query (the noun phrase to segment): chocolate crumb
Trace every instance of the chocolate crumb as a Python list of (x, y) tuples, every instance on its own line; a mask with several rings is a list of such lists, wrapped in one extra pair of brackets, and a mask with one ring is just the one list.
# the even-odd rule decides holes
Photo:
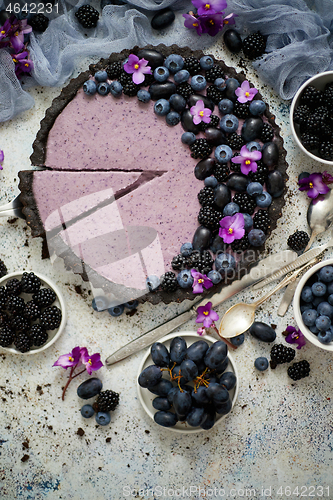
[(29, 449), (29, 441), (28, 439), (22, 443), (23, 448), (28, 449)]
[(25, 454), (21, 459), (22, 462), (25, 462), (30, 458), (29, 455)]
[(78, 435), (82, 437), (85, 433), (83, 429), (82, 428), (78, 428), (77, 432), (77, 436)]
[(275, 324), (271, 324), (271, 328), (275, 330), (277, 327), (277, 325)]
[(47, 426), (49, 430), (53, 430), (53, 426), (51, 425), (49, 425)]
[(110, 443), (111, 441), (111, 437), (107, 437), (109, 438), (106, 438), (106, 443)]
[(18, 218), (16, 217), (12, 218), (11, 218), (7, 220), (8, 225), (9, 224), (13, 224), (17, 222)]
[(150, 431), (149, 430), (145, 430), (146, 435), (147, 434), (150, 434)]
[(75, 287), (74, 287), (77, 294), (83, 295), (81, 294), (83, 293), (80, 285), (75, 285)]

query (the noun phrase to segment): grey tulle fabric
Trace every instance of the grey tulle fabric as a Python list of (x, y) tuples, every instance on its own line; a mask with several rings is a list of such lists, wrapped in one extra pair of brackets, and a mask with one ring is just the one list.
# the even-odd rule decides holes
[[(33, 78), (27, 79), (23, 88), (33, 84), (51, 86), (62, 85), (70, 76), (79, 57), (106, 57), (111, 53), (137, 45), (164, 43), (203, 49), (216, 42), (216, 38), (205, 35), (199, 37), (195, 31), (184, 28), (183, 13), (188, 11), (193, 6), (189, 0), (134, 0), (123, 6), (105, 6), (97, 28), (87, 36), (77, 22), (71, 2), (77, 7), (86, 2), (74, 0), (60, 0), (62, 15), (54, 15), (46, 31), (40, 35), (31, 34), (29, 49), (34, 65)], [(266, 55), (252, 63), (254, 67), (263, 80), (274, 88), (283, 99), (290, 99), (305, 80), (319, 72), (333, 69), (332, 55), (333, 51), (333, 0), (228, 0), (227, 13), (237, 12), (236, 27), (243, 37), (252, 32), (259, 30), (268, 37)], [(0, 53), (0, 121), (5, 121), (34, 105), (31, 96), (22, 89), (16, 78), (11, 58), (2, 51)], [(153, 12), (169, 6), (176, 12), (176, 21), (163, 32), (157, 32), (151, 28), (150, 22)], [(0, 0), (0, 10), (4, 1)]]

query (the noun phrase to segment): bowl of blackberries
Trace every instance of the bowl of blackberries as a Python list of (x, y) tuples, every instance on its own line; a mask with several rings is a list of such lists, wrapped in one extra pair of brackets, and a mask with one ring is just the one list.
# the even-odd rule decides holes
[(320, 73), (309, 79), (299, 88), (292, 101), (290, 111), (290, 122), (291, 128), (295, 141), (303, 152), (312, 159), (328, 165), (333, 165), (333, 71), (329, 71)]
[(238, 390), (238, 376), (235, 363), (228, 351), (228, 347), (222, 340), (218, 341), (210, 336), (200, 337), (196, 332), (181, 332), (168, 335), (159, 341), (154, 343), (146, 353), (139, 367), (137, 388), (140, 401), (145, 411), (156, 424), (179, 433), (197, 433), (212, 428), (231, 412), (237, 398)]
[(333, 258), (326, 259), (315, 265), (304, 274), (296, 288), (293, 303), (295, 318), (299, 328), (306, 338), (316, 346), (329, 351), (333, 351)]
[(59, 337), (65, 328), (66, 320), (66, 309), (64, 299), (60, 290), (49, 278), (33, 272), (20, 272), (7, 275), (0, 279), (0, 349), (15, 354), (36, 354), (50, 347)]

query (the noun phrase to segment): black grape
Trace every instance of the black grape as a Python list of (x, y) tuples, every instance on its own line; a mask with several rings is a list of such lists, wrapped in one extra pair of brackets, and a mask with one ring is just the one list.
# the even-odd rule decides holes
[(171, 404), (169, 402), (167, 398), (161, 397), (157, 397), (153, 400), (152, 404), (155, 409), (165, 411), (169, 410), (171, 408)]
[(227, 401), (223, 403), (221, 403), (215, 406), (216, 411), (219, 415), (220, 414), (224, 415), (230, 412), (232, 407), (232, 403), (229, 396)]
[(164, 367), (168, 367), (170, 362), (170, 356), (168, 350), (163, 343), (156, 342), (152, 345), (151, 350), (151, 356), (153, 361), (157, 366)]
[(178, 391), (175, 392), (173, 400), (173, 405), (176, 412), (179, 416), (186, 416), (189, 412), (192, 406), (192, 402), (191, 395), (189, 392), (185, 391), (181, 392), (178, 388)]
[(154, 421), (158, 424), (165, 427), (170, 427), (174, 426), (177, 422), (177, 418), (175, 414), (168, 411), (157, 411), (154, 416)]
[(185, 359), (187, 349), (187, 345), (184, 339), (180, 337), (175, 337), (172, 341), (170, 345), (170, 360), (176, 363), (179, 364)]
[(166, 379), (162, 378), (157, 384), (153, 386), (148, 388), (149, 391), (157, 396), (166, 397), (171, 389), (173, 388), (172, 382)]
[(207, 343), (203, 340), (198, 340), (200, 341), (195, 342), (187, 349), (187, 353), (186, 357), (196, 363), (200, 362), (204, 357), (209, 347)]
[(192, 409), (187, 416), (186, 420), (189, 425), (193, 427), (197, 427), (203, 424), (207, 417), (207, 413), (206, 413), (204, 408), (192, 408)]
[(222, 364), (225, 359), (227, 355), (228, 349), (226, 344), (222, 341), (218, 341), (216, 342), (210, 346), (204, 358), (207, 367), (211, 369), (215, 369), (220, 365)]
[(194, 379), (198, 376), (198, 368), (194, 361), (190, 360), (191, 359), (186, 359), (181, 363), (180, 368), (180, 372), (182, 377), (188, 382)]
[(138, 381), (139, 385), (144, 388), (150, 388), (156, 385), (162, 377), (162, 373), (161, 369), (157, 366), (155, 365), (151, 365), (149, 366), (143, 370), (139, 376)]
[(228, 390), (230, 390), (234, 388), (236, 383), (236, 377), (234, 373), (232, 372), (226, 372), (222, 374), (220, 378), (220, 385), (224, 386)]

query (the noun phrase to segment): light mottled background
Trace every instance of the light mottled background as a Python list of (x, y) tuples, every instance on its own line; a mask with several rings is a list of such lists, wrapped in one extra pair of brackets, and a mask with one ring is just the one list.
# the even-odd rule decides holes
[[(118, 318), (111, 318), (107, 312), (97, 313), (92, 310), (90, 293), (78, 277), (52, 268), (49, 260), (41, 261), (41, 240), (32, 238), (24, 221), (18, 220), (10, 225), (4, 218), (0, 223), (0, 257), (6, 262), (9, 272), (20, 270), (36, 270), (54, 279), (64, 294), (68, 307), (68, 322), (65, 332), (56, 344), (40, 355), (24, 356), (4, 354), (0, 356), (1, 381), (0, 472), (0, 498), (9, 500), (106, 499), (135, 498), (185, 498), (232, 498), (295, 498), (299, 496), (333, 498), (332, 459), (332, 355), (309, 344), (297, 352), (296, 361), (307, 359), (312, 367), (310, 377), (294, 383), (288, 378), (285, 365), (262, 373), (254, 369), (254, 359), (260, 355), (269, 356), (270, 346), (249, 337), (234, 355), (239, 371), (240, 395), (232, 413), (217, 426), (209, 431), (195, 435), (179, 435), (155, 425), (142, 410), (136, 393), (136, 375), (143, 352), (109, 369), (103, 368), (99, 373), (105, 387), (120, 392), (120, 405), (112, 415), (112, 424), (107, 427), (97, 426), (94, 420), (84, 420), (80, 414), (81, 403), (76, 394), (77, 385), (86, 378), (83, 374), (70, 385), (64, 403), (61, 399), (61, 389), (65, 382), (67, 373), (61, 368), (51, 367), (59, 355), (68, 352), (76, 345), (87, 346), (90, 352), (101, 352), (103, 359), (127, 342), (146, 330), (175, 315), (181, 308), (176, 305), (141, 305), (133, 317), (125, 314)], [(244, 72), (268, 101), (281, 129), (288, 155), (289, 177), (286, 205), (276, 231), (269, 241), (268, 247), (272, 252), (287, 248), (286, 237), (297, 229), (307, 230), (306, 215), (308, 199), (297, 191), (297, 175), (304, 170), (313, 171), (324, 170), (323, 166), (308, 162), (305, 156), (296, 149), (289, 126), (289, 103), (282, 101), (256, 77), (250, 66), (225, 51), (220, 38), (210, 52)], [(10, 122), (0, 124), (0, 147), (5, 153), (4, 169), (0, 174), (0, 203), (5, 204), (18, 193), (18, 170), (31, 168), (29, 158), (40, 121), (59, 89), (33, 87), (30, 91), (36, 101), (35, 107)], [(281, 333), (289, 323), (295, 326), (292, 307), (282, 320), (276, 314), (282, 291), (257, 310), (256, 319), (277, 325), (277, 342), (283, 339)], [(241, 297), (236, 296), (218, 308), (220, 315)], [(246, 302), (262, 294), (249, 291), (241, 296)], [(179, 330), (187, 331), (196, 328), (193, 320)], [(77, 69), (77, 73), (91, 62), (86, 60)], [(191, 486), (193, 490), (177, 491), (172, 490)], [(79, 427), (83, 429), (84, 436), (77, 435)], [(25, 454), (29, 456), (26, 462), (20, 461)], [(76, 293), (81, 286), (82, 294)]]

